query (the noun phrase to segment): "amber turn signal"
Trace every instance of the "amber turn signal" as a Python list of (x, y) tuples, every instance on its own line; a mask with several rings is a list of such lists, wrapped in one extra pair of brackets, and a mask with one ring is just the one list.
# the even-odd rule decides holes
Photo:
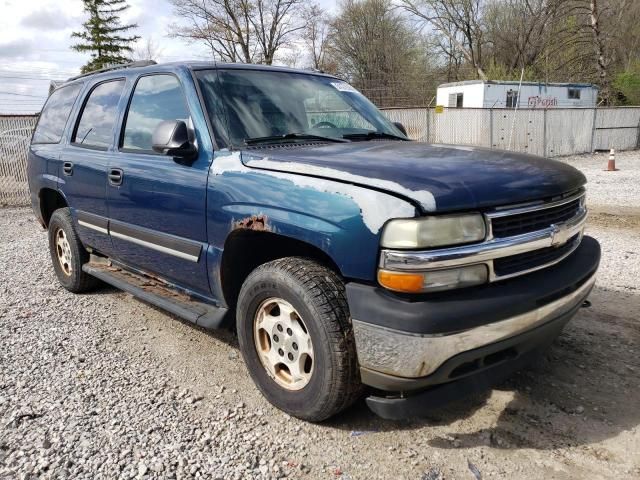
[(378, 280), (381, 285), (386, 288), (393, 291), (411, 293), (417, 293), (422, 291), (424, 287), (424, 278), (423, 274), (418, 274), (394, 272), (385, 270), (378, 270)]

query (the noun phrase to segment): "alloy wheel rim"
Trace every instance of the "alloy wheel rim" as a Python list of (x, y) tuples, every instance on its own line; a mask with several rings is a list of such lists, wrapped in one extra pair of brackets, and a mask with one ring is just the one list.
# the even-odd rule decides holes
[(60, 264), (61, 268), (65, 275), (70, 276), (72, 273), (72, 257), (70, 245), (68, 241), (66, 233), (62, 229), (58, 229), (55, 233), (55, 248), (58, 260)]
[(280, 298), (269, 298), (261, 303), (254, 318), (254, 338), (256, 351), (263, 366), (271, 378), (279, 385), (288, 390), (300, 390), (308, 384), (312, 377), (314, 366), (314, 357), (313, 344), (307, 328), (302, 318), (290, 303)]

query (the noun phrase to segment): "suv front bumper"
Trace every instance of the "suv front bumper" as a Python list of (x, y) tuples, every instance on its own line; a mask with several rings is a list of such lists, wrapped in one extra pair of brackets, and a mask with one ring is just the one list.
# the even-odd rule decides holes
[(381, 416), (394, 418), (398, 416), (417, 415), (421, 409), (430, 408), (501, 380), (530, 361), (532, 356), (548, 346), (580, 307), (593, 287), (600, 258), (600, 246), (594, 238), (584, 237), (580, 246), (568, 257), (554, 267), (502, 282), (439, 294), (425, 295), (418, 299), (397, 295), (380, 288), (354, 283), (347, 284), (347, 295), (352, 316), (354, 333), (363, 383), (392, 394), (368, 398), (368, 405)]

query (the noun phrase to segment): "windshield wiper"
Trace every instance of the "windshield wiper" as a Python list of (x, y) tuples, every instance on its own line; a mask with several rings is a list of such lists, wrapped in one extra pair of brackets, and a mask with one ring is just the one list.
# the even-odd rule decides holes
[(244, 142), (247, 145), (253, 145), (263, 143), (280, 142), (290, 140), (318, 140), (342, 143), (346, 141), (342, 139), (303, 133), (288, 133), (288, 134), (272, 136), (258, 137), (245, 139)]
[(387, 139), (393, 139), (405, 141), (408, 141), (408, 139), (404, 137), (399, 136), (384, 132), (374, 131), (363, 133), (354, 133), (344, 134), (343, 138), (351, 140), (365, 140), (382, 138)]

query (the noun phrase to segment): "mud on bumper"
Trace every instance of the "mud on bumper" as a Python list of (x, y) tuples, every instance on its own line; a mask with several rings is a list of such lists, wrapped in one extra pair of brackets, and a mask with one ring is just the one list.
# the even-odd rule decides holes
[(353, 283), (346, 285), (353, 323), (362, 381), (379, 392), (366, 400), (370, 408), (383, 418), (401, 418), (415, 416), (473, 392), (489, 388), (523, 367), (549, 346), (580, 307), (593, 287), (600, 258), (600, 246), (596, 240), (585, 236), (580, 247), (569, 257), (553, 267), (512, 280), (445, 294), (426, 296), (417, 299), (395, 295), (376, 287)]

